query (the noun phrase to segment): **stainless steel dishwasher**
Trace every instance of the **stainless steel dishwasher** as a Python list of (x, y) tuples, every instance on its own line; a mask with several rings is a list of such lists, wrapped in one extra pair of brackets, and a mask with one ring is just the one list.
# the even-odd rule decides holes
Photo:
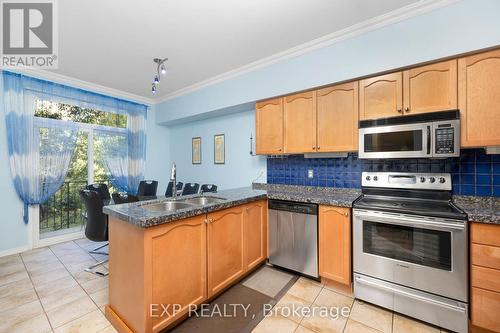
[(318, 222), (317, 213), (318, 209), (317, 205), (278, 200), (269, 200), (268, 204), (269, 248), (269, 263), (274, 265), (292, 270), (302, 274), (317, 278), (318, 276)]

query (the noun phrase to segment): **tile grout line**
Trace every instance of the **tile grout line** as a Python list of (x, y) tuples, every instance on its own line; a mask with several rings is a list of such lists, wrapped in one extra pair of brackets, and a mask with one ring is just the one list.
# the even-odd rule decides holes
[[(38, 293), (32, 280), (31, 275), (26, 266), (24, 259), (20, 253), (19, 255), (24, 266), (27, 274), (29, 278), (33, 288), (37, 296), (37, 299), (49, 324), (49, 328), (50, 327), (52, 332), (54, 332), (54, 328), (51, 323), (48, 316), (44, 306), (43, 305), (41, 301), (40, 295)], [(60, 260), (56, 257), (58, 260), (58, 261)], [(50, 249), (49, 250), (53, 253)]]

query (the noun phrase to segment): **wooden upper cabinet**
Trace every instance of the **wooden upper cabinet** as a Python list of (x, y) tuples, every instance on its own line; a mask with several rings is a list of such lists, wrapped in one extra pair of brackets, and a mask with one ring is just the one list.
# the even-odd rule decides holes
[(284, 126), (285, 130), (284, 137), (284, 153), (299, 153), (316, 152), (316, 91), (311, 91), (284, 97)]
[(403, 86), (404, 114), (412, 114), (457, 109), (457, 60), (446, 61), (425, 66), (414, 68), (403, 72)]
[(317, 91), (317, 151), (322, 152), (341, 152), (356, 151), (358, 148), (358, 83), (357, 81), (324, 88)]
[(345, 285), (350, 286), (352, 282), (351, 251), (351, 218), (350, 209), (346, 208), (327, 206), (319, 206), (319, 268), (320, 276)]
[(256, 154), (283, 154), (283, 99), (281, 98), (274, 99), (258, 102), (256, 105)]
[(374, 119), (402, 115), (402, 72), (399, 72), (366, 79), (359, 81), (359, 115), (361, 120), (370, 119)]
[(267, 256), (267, 201), (264, 200), (250, 203), (244, 206), (245, 244), (246, 251), (245, 256), (246, 260), (246, 269), (249, 270), (257, 266), (261, 263), (266, 260)]
[(245, 261), (244, 257), (245, 253), (244, 244), (244, 206), (237, 206), (232, 208), (227, 209), (208, 214), (207, 217), (208, 226), (207, 231), (207, 248), (208, 260), (207, 264), (208, 272), (208, 298), (220, 292), (230, 285), (246, 272)]
[(500, 50), (496, 50), (458, 59), (458, 85), (459, 107), (461, 114), (461, 145), (467, 147), (490, 146), (500, 146), (500, 140)]

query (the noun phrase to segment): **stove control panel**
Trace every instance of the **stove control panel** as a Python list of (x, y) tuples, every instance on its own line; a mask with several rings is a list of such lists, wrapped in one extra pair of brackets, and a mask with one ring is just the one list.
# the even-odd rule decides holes
[(451, 181), (451, 175), (448, 173), (415, 173), (393, 172), (362, 172), (362, 186), (365, 187), (393, 188), (412, 189), (444, 190), (450, 191), (452, 186)]

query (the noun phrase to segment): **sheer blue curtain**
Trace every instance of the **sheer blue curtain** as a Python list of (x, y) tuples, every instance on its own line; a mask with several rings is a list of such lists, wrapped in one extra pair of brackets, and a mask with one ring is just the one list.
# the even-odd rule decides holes
[(94, 133), (94, 143), (102, 148), (102, 159), (101, 163), (105, 168), (106, 172), (110, 175), (110, 180), (115, 188), (122, 192), (132, 193), (135, 184), (129, 184), (129, 180), (133, 178), (129, 177), (128, 140), (128, 134), (120, 134), (96, 130)]
[[(3, 106), (7, 127), (8, 147), (12, 177), (18, 194), (25, 204), (25, 222), (27, 222), (27, 209), (29, 204), (39, 204), (45, 202), (54, 193), (51, 193), (58, 183), (65, 178), (71, 154), (75, 147), (77, 128), (70, 122), (60, 122), (68, 125), (48, 130), (50, 123), (45, 128), (47, 136), (39, 136), (45, 132), (37, 127), (34, 120), (35, 103), (38, 99), (52, 102), (63, 103), (80, 107), (127, 115), (126, 153), (122, 150), (123, 162), (127, 167), (115, 167), (114, 163), (109, 163), (110, 178), (115, 180), (118, 188), (131, 193), (136, 193), (140, 181), (144, 176), (146, 137), (145, 128), (147, 112), (147, 106), (145, 105), (115, 98), (6, 71), (2, 71), (3, 91)], [(57, 141), (65, 144), (56, 145)], [(38, 125), (40, 117), (35, 121)], [(56, 159), (56, 155), (61, 159)]]

